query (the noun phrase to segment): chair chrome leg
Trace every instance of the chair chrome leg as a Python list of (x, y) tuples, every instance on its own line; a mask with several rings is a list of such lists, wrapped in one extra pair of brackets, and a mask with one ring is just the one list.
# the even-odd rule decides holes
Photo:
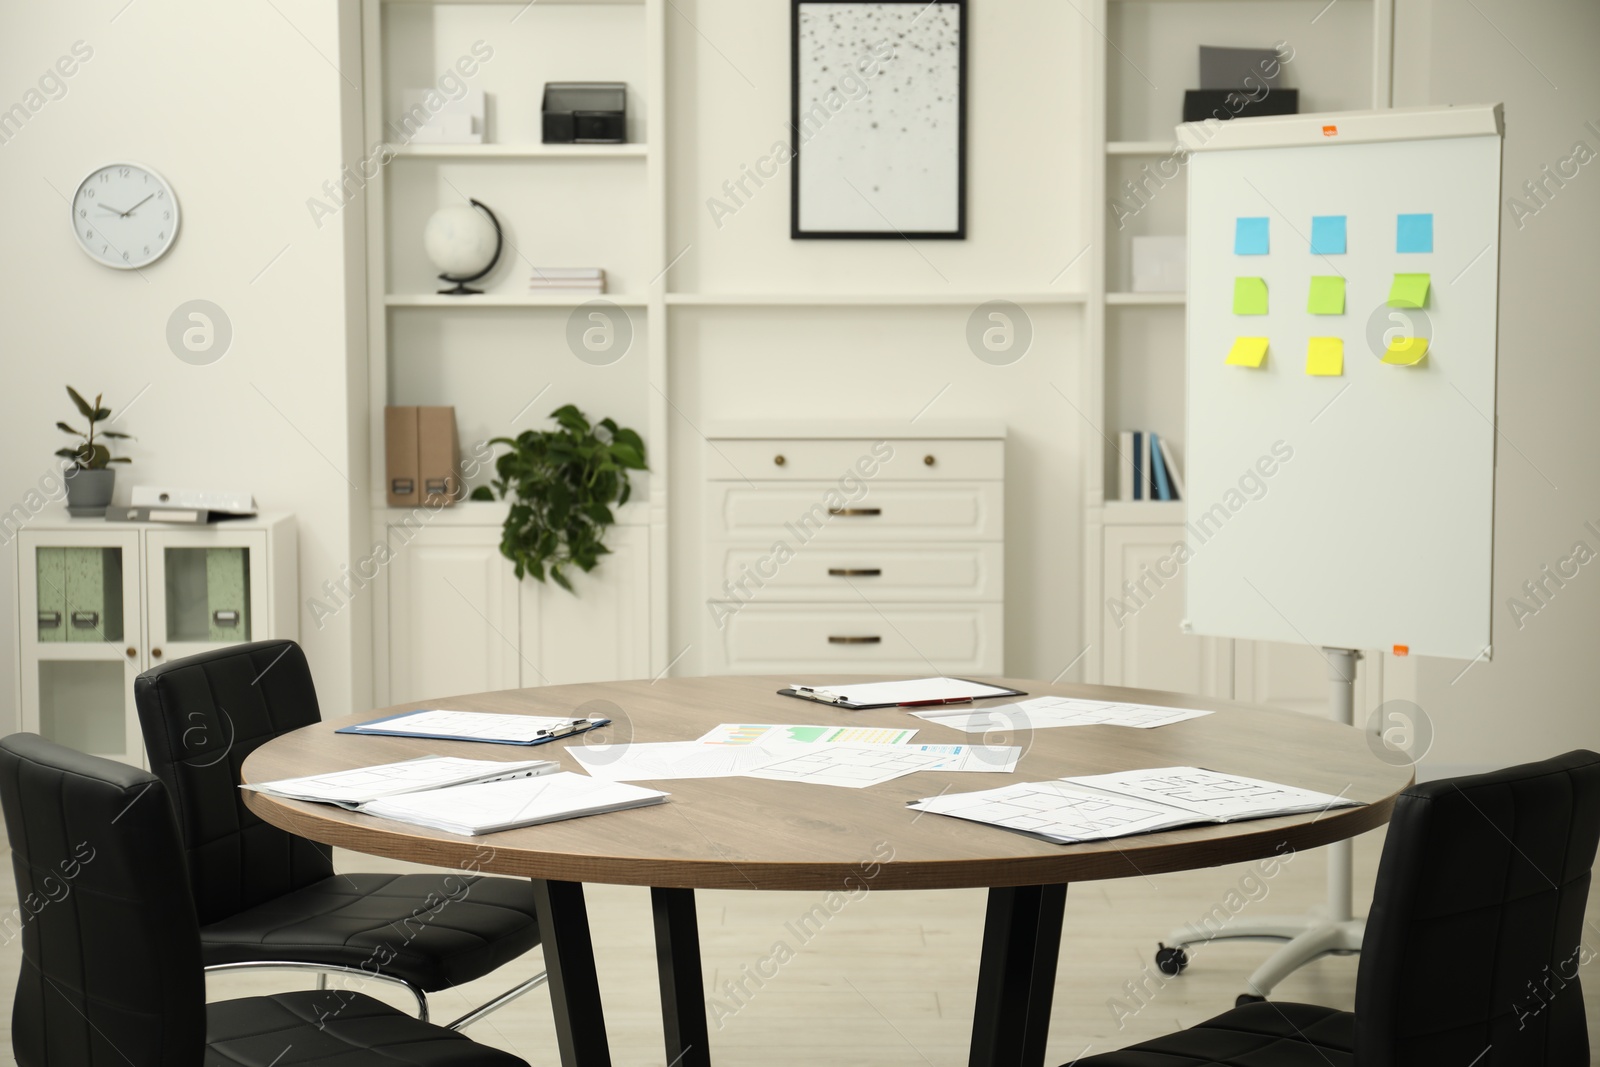
[(362, 969), (299, 961), (252, 961), (248, 962), (208, 965), (204, 969), (205, 973), (262, 970), (313, 972), (318, 973), (318, 989), (326, 989), (327, 975), (331, 973), (352, 975), (361, 979), (381, 981), (401, 986), (413, 995), (417, 1003), (417, 1018), (424, 1022), (429, 1021), (429, 1010), (425, 991), (405, 979), (392, 975)]
[(528, 992), (546, 983), (548, 979), (548, 971), (541, 971), (539, 974), (505, 992), (446, 1025), (447, 1029), (458, 1031), (503, 1007)]

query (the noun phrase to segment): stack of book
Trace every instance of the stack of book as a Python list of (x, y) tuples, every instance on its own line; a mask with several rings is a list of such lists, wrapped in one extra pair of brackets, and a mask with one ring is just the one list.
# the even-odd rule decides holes
[(605, 292), (605, 271), (600, 268), (535, 268), (530, 283), (530, 290), (537, 293), (556, 293), (572, 295), (598, 295)]
[(1157, 501), (1178, 500), (1184, 497), (1183, 481), (1169, 444), (1155, 432), (1121, 431), (1120, 436), (1119, 477), (1120, 499)]

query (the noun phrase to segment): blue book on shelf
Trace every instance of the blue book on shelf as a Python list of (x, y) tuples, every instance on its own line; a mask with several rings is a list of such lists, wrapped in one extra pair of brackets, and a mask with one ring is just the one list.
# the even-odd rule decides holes
[(1152, 432), (1149, 436), (1150, 440), (1149, 446), (1152, 461), (1153, 475), (1155, 483), (1153, 498), (1164, 501), (1173, 499), (1159, 443), (1158, 435)]
[(1133, 499), (1138, 500), (1145, 499), (1146, 495), (1143, 480), (1145, 465), (1142, 452), (1144, 444), (1144, 436), (1142, 432), (1136, 431), (1133, 435)]

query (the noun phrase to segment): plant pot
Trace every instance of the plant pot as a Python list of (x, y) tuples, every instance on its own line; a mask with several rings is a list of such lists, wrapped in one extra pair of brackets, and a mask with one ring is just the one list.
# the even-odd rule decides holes
[(77, 517), (103, 517), (112, 499), (116, 472), (109, 469), (95, 470), (74, 470), (66, 476), (67, 506), (70, 515)]

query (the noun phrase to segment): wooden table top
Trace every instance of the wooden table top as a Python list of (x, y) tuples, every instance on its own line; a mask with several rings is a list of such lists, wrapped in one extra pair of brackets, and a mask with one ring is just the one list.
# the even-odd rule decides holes
[[(665, 804), (476, 837), (463, 837), (319, 805), (247, 794), (247, 804), (264, 820), (307, 838), (361, 852), (433, 865), (555, 880), (684, 888), (779, 890), (814, 889), (937, 889), (1065, 883), (1208, 867), (1328, 844), (1381, 826), (1413, 775), (1376, 759), (1359, 730), (1303, 714), (1164, 692), (1007, 679), (1003, 683), (1026, 692), (1210, 709), (1214, 714), (1154, 729), (1090, 726), (1046, 729), (986, 742), (1022, 745), (1025, 751), (1013, 774), (919, 772), (864, 790), (735, 777), (643, 783), (671, 793)], [(583, 771), (566, 749), (593, 742), (589, 734), (531, 747), (334, 734), (335, 728), (422, 706), (542, 715), (605, 715), (615, 720), (602, 742), (692, 740), (720, 723), (786, 723), (916, 727), (920, 743), (978, 742), (981, 737), (925, 722), (898, 708), (853, 712), (775, 694), (788, 683), (834, 684), (843, 678), (720, 677), (581, 684), (506, 691), (407, 704), (306, 727), (262, 745), (243, 764), (244, 781), (259, 782), (437, 754), (504, 760), (559, 757), (563, 770)], [(1020, 782), (1169, 765), (1195, 765), (1346, 796), (1364, 806), (1308, 815), (1209, 826), (1066, 846), (971, 822), (909, 810), (905, 803), (944, 792), (969, 792)]]

